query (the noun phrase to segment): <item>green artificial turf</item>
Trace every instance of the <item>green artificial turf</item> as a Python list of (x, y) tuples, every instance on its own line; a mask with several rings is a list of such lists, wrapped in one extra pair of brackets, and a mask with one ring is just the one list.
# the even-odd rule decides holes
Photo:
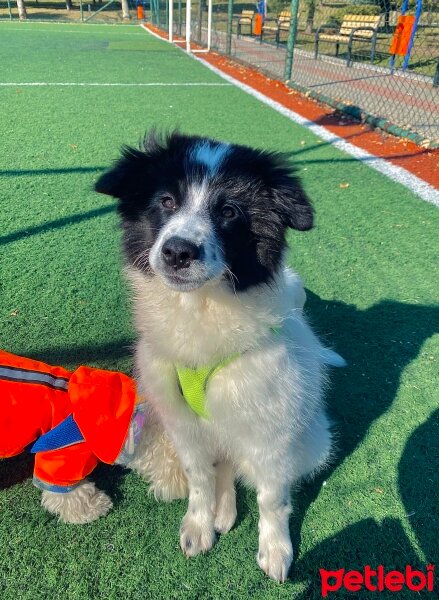
[[(83, 527), (62, 525), (39, 507), (40, 493), (31, 484), (32, 459), (24, 455), (0, 463), (0, 599), (144, 600), (149, 599), (304, 599), (320, 598), (319, 568), (361, 568), (367, 565), (403, 569), (407, 563), (419, 567), (438, 560), (439, 486), (438, 335), (437, 277), (439, 212), (406, 189), (347, 156), (234, 87), (0, 87), (0, 348), (71, 368), (82, 363), (130, 372), (133, 333), (128, 295), (120, 272), (119, 233), (113, 201), (92, 192), (93, 182), (117, 155), (121, 143), (136, 144), (147, 128), (156, 125), (287, 152), (295, 162), (316, 208), (316, 229), (307, 233), (290, 232), (290, 261), (303, 276), (308, 292), (307, 312), (317, 332), (348, 360), (348, 368), (332, 372), (327, 404), (336, 430), (338, 449), (332, 467), (311, 483), (305, 483), (294, 501), (291, 531), (297, 555), (290, 582), (280, 585), (267, 579), (256, 565), (258, 515), (254, 492), (239, 487), (237, 524), (229, 534), (221, 537), (211, 553), (186, 561), (179, 549), (178, 530), (186, 502), (158, 503), (147, 494), (147, 486), (136, 474), (104, 466), (94, 474), (99, 486), (111, 493), (115, 506), (108, 517)], [(1, 82), (170, 82), (214, 83), (223, 81), (179, 51), (134, 27), (1, 23), (0, 28)], [(413, 592), (399, 592), (398, 598), (413, 598)], [(339, 591), (335, 598), (352, 597)]]

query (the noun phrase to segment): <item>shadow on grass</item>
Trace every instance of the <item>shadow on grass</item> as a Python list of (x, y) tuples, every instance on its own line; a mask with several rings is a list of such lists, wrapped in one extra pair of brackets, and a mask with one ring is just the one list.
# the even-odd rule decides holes
[(100, 463), (98, 466), (93, 472), (90, 477), (96, 484), (98, 488), (106, 493), (111, 499), (115, 508), (117, 508), (122, 502), (124, 497), (121, 488), (121, 483), (128, 473), (128, 470), (118, 465), (111, 465)]
[(43, 361), (52, 365), (61, 365), (67, 368), (75, 368), (81, 364), (97, 368), (102, 368), (111, 369), (110, 365), (114, 365), (123, 358), (131, 357), (133, 353), (134, 340), (129, 338), (126, 338), (98, 345), (90, 345), (69, 347), (51, 348), (44, 348), (37, 351), (28, 353), (26, 357)]
[[(359, 158), (355, 156), (352, 157), (344, 155), (336, 159), (314, 159), (307, 157), (302, 158), (303, 155), (324, 147), (333, 145), (333, 141), (320, 141), (320, 142), (307, 145), (293, 151), (283, 153), (288, 158), (294, 160), (294, 165), (304, 165), (326, 163), (330, 162), (334, 164), (345, 163), (358, 163)], [(312, 125), (319, 125), (323, 127), (333, 126), (335, 125), (349, 127), (359, 124), (358, 120), (351, 116), (347, 115), (342, 116), (339, 112), (335, 111), (311, 122)], [(406, 160), (415, 157), (420, 157), (425, 154), (429, 153), (428, 149), (419, 147), (416, 151), (407, 153), (407, 152), (396, 153), (383, 157), (371, 154), (361, 157), (361, 162), (370, 164), (377, 161), (384, 161), (388, 162), (392, 159), (402, 159)], [(364, 135), (369, 135), (373, 127), (366, 124), (364, 130), (347, 135), (334, 133), (334, 141), (338, 141), (337, 136), (342, 138), (342, 141), (348, 142), (354, 138), (358, 138)]]
[[(0, 237), (0, 246), (21, 240), (28, 237), (48, 232), (52, 230), (79, 223), (115, 211), (116, 205), (114, 204), (89, 211), (85, 213), (73, 215), (65, 217), (23, 230), (17, 231)], [(36, 176), (43, 175), (58, 175), (74, 173), (80, 173), (99, 172), (103, 171), (107, 167), (98, 166), (94, 167), (75, 167), (51, 169), (11, 170), (0, 170), (0, 177)]]
[(73, 215), (65, 217), (23, 230), (17, 231), (0, 237), (0, 246), (15, 242), (36, 235), (42, 234), (74, 224), (77, 224), (104, 215), (114, 212), (117, 209), (115, 204), (96, 209), (80, 214)]
[[(349, 364), (345, 369), (333, 369), (331, 373), (331, 388), (328, 399), (328, 408), (337, 432), (337, 455), (332, 465), (310, 483), (305, 483), (294, 499), (295, 512), (290, 524), (294, 548), (300, 548), (300, 530), (305, 514), (318, 495), (323, 482), (361, 443), (373, 423), (389, 409), (397, 393), (402, 375), (407, 365), (416, 358), (424, 342), (439, 330), (439, 307), (408, 304), (391, 301), (383, 301), (365, 310), (336, 301), (326, 301), (308, 291), (307, 311), (316, 330), (321, 333), (331, 330), (327, 340), (330, 345), (332, 334), (337, 332), (333, 344)], [(403, 567), (407, 564), (418, 564), (419, 558), (411, 547), (400, 524), (389, 519), (380, 526), (371, 520), (357, 523), (325, 541), (299, 560), (294, 568), (299, 577), (302, 570), (314, 570), (310, 577), (315, 579), (319, 567), (328, 568), (343, 566), (349, 569), (370, 564), (392, 565)], [(438, 412), (413, 434), (406, 446), (399, 466), (401, 497), (408, 514), (422, 507), (419, 517), (410, 521), (424, 551), (433, 558), (433, 551), (438, 549), (432, 525), (432, 514), (438, 520), (439, 452), (439, 435)]]
[(401, 497), (407, 513), (410, 517), (410, 524), (425, 555), (427, 562), (435, 562), (438, 558), (439, 508), (439, 409), (432, 414), (430, 418), (413, 432), (406, 445), (399, 464), (399, 488)]
[(75, 167), (40, 169), (31, 169), (9, 170), (0, 170), (0, 177), (14, 177), (25, 176), (56, 175), (60, 175), (74, 173), (98, 173), (103, 171), (109, 167), (98, 166), (93, 167)]
[(34, 462), (34, 456), (27, 453), (22, 453), (22, 454), (6, 459), (0, 461), (0, 491), (6, 489), (23, 482), (33, 476), (32, 475)]

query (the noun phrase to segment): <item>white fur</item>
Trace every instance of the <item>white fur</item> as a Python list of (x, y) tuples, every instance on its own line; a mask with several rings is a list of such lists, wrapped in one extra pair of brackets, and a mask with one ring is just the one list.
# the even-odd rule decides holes
[[(153, 464), (149, 445), (146, 441), (136, 459), (137, 469), (145, 452), (145, 472), (152, 478), (154, 491), (160, 495), (161, 482), (165, 479), (163, 496), (168, 498), (183, 493), (188, 482), (189, 506), (181, 526), (180, 541), (183, 552), (190, 556), (209, 550), (215, 541), (215, 531), (226, 532), (232, 527), (236, 517), (235, 494), (233, 487), (234, 473), (256, 489), (260, 515), (258, 564), (272, 578), (283, 581), (287, 576), (293, 555), (288, 526), (291, 485), (324, 464), (330, 455), (331, 437), (322, 402), (324, 381), (323, 348), (307, 324), (302, 312), (305, 296), (301, 281), (296, 274), (286, 269), (279, 273), (274, 284), (258, 286), (236, 296), (226, 285), (214, 282), (187, 293), (170, 290), (159, 277), (149, 278), (129, 267), (128, 274), (134, 289), (136, 322), (140, 337), (136, 352), (136, 367), (141, 390), (151, 401), (154, 411), (170, 438), (185, 472), (185, 479), (170, 445), (161, 463), (168, 465), (165, 477), (159, 463)], [(214, 363), (234, 353), (240, 353), (239, 357), (211, 377), (207, 390), (207, 419), (200, 418), (189, 408), (178, 389), (174, 364), (195, 367)], [(152, 430), (156, 440), (161, 425), (154, 424)], [(281, 327), (280, 333), (273, 333), (272, 327)], [(177, 483), (173, 492), (170, 478)]]
[(112, 501), (106, 494), (97, 488), (94, 483), (84, 479), (73, 491), (65, 493), (58, 493), (44, 490), (42, 493), (42, 505), (48, 512), (58, 515), (60, 520), (66, 523), (73, 524), (85, 524), (91, 522), (108, 513), (112, 507)]

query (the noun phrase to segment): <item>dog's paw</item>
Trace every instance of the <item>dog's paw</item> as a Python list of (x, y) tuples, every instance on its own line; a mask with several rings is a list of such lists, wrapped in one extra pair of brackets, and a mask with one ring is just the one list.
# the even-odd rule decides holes
[(293, 559), (293, 549), (289, 539), (269, 540), (260, 540), (257, 558), (258, 565), (269, 577), (279, 582), (283, 582), (287, 579), (289, 570)]
[(206, 552), (211, 549), (215, 541), (215, 531), (212, 522), (203, 523), (202, 520), (199, 520), (194, 516), (186, 514), (182, 522), (180, 529), (180, 545), (183, 552), (187, 557), (192, 557), (197, 555), (197, 554)]
[(47, 491), (42, 491), (42, 506), (50, 513), (58, 515), (60, 520), (65, 523), (74, 524), (85, 524), (93, 521), (107, 514), (113, 506), (111, 499), (91, 482), (85, 482), (80, 485), (71, 491), (63, 494)]
[(223, 534), (231, 530), (236, 520), (237, 514), (235, 493), (231, 491), (223, 494), (217, 503), (214, 527), (217, 532)]

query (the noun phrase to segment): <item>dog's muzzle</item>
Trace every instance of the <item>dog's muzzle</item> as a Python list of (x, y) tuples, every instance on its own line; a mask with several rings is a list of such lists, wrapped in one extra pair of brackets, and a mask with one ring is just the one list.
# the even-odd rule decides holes
[(191, 267), (192, 262), (201, 258), (202, 248), (197, 246), (192, 242), (184, 239), (177, 236), (173, 236), (164, 243), (161, 250), (163, 261), (166, 265), (176, 271), (182, 269)]

